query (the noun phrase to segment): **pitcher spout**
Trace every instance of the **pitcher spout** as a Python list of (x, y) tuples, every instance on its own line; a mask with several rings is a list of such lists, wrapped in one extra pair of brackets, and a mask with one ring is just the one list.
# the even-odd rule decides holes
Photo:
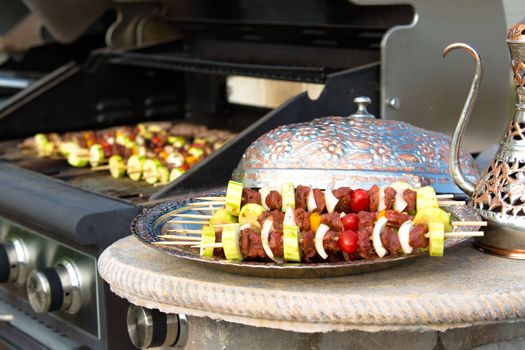
[(476, 185), (466, 177), (465, 177), (461, 169), (460, 162), (460, 153), (461, 141), (477, 98), (483, 73), (483, 67), (481, 59), (479, 55), (474, 48), (464, 43), (453, 43), (445, 48), (443, 52), (443, 57), (445, 57), (452, 51), (458, 49), (466, 50), (474, 60), (476, 64), (474, 77), (471, 85), (467, 99), (463, 108), (457, 125), (452, 138), (450, 150), (449, 167), (452, 177), (458, 187), (470, 196), (473, 194)]

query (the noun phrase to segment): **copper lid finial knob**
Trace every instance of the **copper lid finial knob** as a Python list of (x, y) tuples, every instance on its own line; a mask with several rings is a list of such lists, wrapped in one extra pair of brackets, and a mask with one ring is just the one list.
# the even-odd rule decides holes
[(357, 110), (353, 115), (352, 113), (351, 117), (358, 117), (376, 118), (372, 114), (368, 112), (367, 107), (367, 106), (371, 104), (372, 102), (370, 98), (365, 96), (359, 96), (361, 97), (356, 97), (353, 101), (357, 106)]
[(525, 18), (518, 23), (517, 23), (510, 28), (508, 34), (508, 40), (511, 41), (525, 41)]

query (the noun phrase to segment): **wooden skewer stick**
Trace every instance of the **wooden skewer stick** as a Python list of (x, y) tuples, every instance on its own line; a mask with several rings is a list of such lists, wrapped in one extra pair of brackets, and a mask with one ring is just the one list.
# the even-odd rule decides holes
[(14, 316), (12, 315), (0, 315), (0, 322), (9, 322), (14, 320)]
[(467, 226), (465, 227), (472, 226), (487, 226), (487, 222), (485, 221), (456, 221), (452, 222), (453, 227), (454, 226)]
[[(202, 225), (206, 225), (210, 223), (207, 221), (198, 221), (186, 220), (188, 221), (182, 220), (170, 220), (166, 222), (168, 223), (175, 224), (185, 224)], [(216, 224), (215, 226), (217, 226)]]
[(192, 206), (188, 206), (181, 208), (183, 211), (194, 210), (207, 210), (212, 211), (222, 209), (224, 209), (224, 205), (218, 206), (208, 205), (208, 203), (199, 203), (197, 204), (203, 205), (207, 205), (207, 207)]
[(189, 247), (191, 248), (222, 248), (223, 246), (223, 244), (219, 242), (217, 243), (213, 243), (201, 245), (193, 245)]
[(208, 201), (219, 201), (217, 200), (225, 201), (226, 199), (225, 197), (221, 196), (211, 196), (209, 197), (196, 197), (195, 199), (199, 200)]
[[(448, 232), (444, 233), (445, 240), (447, 238), (452, 238), (471, 237), (482, 237), (484, 236), (484, 232), (482, 231), (462, 232), (457, 231), (459, 232)], [(429, 233), (425, 234), (425, 238), (429, 238), (430, 237)], [(372, 242), (373, 238), (371, 235), (369, 238), (370, 242), (371, 240)]]
[(437, 195), (435, 196), (439, 199), (450, 199), (454, 198), (454, 195), (452, 194), (439, 194), (441, 195)]
[(206, 201), (204, 202), (196, 202), (190, 203), (186, 206), (191, 207), (207, 205), (223, 205), (226, 203), (222, 201)]
[(458, 201), (448, 200), (450, 201), (444, 200), (446, 201), (438, 201), (439, 206), (459, 206), (466, 205), (466, 202), (464, 201)]
[(154, 182), (153, 187), (157, 187), (164, 186), (169, 184), (169, 182), (158, 182), (160, 183), (155, 183)]
[(201, 234), (202, 232), (202, 230), (192, 229), (167, 229), (169, 230), (165, 230), (169, 233), (174, 233), (191, 234), (196, 234), (194, 233)]
[(201, 237), (190, 236), (184, 235), (159, 235), (158, 237), (162, 239), (175, 240), (180, 240), (185, 241), (183, 240), (192, 241), (199, 241), (203, 238)]
[[(484, 232), (482, 231), (474, 231), (472, 232), (451, 232), (445, 233), (445, 238), (468, 237), (482, 237), (484, 236)], [(427, 234), (424, 236), (428, 238), (428, 234)]]
[(100, 166), (95, 166), (91, 167), (91, 170), (94, 171), (100, 171), (109, 170), (110, 168), (110, 166), (108, 165), (104, 165)]
[(188, 208), (188, 210), (197, 211), (212, 211), (212, 212), (225, 208), (222, 206), (218, 207), (210, 206), (208, 207), (196, 207)]
[(197, 243), (194, 241), (155, 241), (157, 242), (153, 242), (150, 244), (157, 245), (163, 245), (170, 246), (168, 245), (179, 246), (193, 246)]
[(177, 214), (172, 217), (182, 218), (186, 218), (201, 219), (211, 219), (212, 217), (212, 215), (198, 214)]

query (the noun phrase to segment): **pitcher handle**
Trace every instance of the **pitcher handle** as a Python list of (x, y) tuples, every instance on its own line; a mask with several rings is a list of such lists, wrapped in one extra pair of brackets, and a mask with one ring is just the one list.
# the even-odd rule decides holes
[(461, 141), (469, 119), (475, 104), (479, 92), (479, 88), (483, 73), (483, 65), (480, 57), (476, 50), (467, 44), (463, 43), (453, 43), (445, 48), (443, 52), (443, 57), (446, 57), (449, 52), (458, 49), (463, 49), (473, 58), (476, 64), (474, 77), (472, 81), (468, 96), (463, 108), (451, 141), (449, 162), (449, 166), (452, 177), (458, 187), (470, 196), (474, 191), (476, 185), (463, 175), (460, 164), (460, 151)]

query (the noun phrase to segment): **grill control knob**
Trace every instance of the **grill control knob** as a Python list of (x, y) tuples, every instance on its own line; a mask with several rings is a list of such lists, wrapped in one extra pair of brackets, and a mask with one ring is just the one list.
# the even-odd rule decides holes
[(57, 263), (54, 268), (48, 268), (38, 271), (34, 270), (29, 274), (26, 287), (30, 304), (34, 311), (38, 313), (43, 313), (61, 310), (71, 314), (75, 314), (80, 310), (82, 302), (80, 277), (76, 265), (68, 259), (63, 259)]
[(164, 346), (180, 348), (184, 347), (187, 341), (188, 333), (188, 323), (186, 315), (182, 314), (166, 314), (157, 310), (149, 309), (133, 305), (129, 305), (127, 315), (127, 325), (130, 338), (134, 346), (140, 349), (145, 349)]
[(21, 286), (25, 281), (27, 275), (28, 263), (28, 255), (24, 242), (17, 238), (13, 238), (0, 245), (0, 283), (11, 282)]

